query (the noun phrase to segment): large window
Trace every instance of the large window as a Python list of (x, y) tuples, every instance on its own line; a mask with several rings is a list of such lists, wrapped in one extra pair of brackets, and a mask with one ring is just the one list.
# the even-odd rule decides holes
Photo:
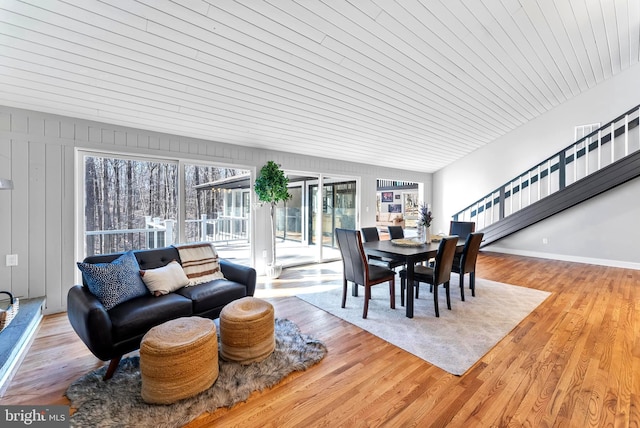
[(175, 242), (175, 222), (177, 218), (177, 163), (137, 160), (122, 158), (91, 156), (84, 156), (84, 181), (85, 255), (103, 254), (141, 248), (152, 248), (160, 244), (170, 244)]
[(140, 159), (83, 153), (81, 157), (84, 176), (82, 187), (84, 214), (83, 235), (84, 256), (167, 246), (179, 242), (209, 241), (215, 243), (219, 253), (224, 253), (229, 246), (242, 244), (246, 251), (240, 257), (248, 259), (250, 196), (246, 184), (249, 180), (249, 171), (208, 165), (184, 164), (182, 170), (179, 161)]
[(238, 242), (249, 243), (249, 237), (250, 191), (247, 187), (249, 182), (249, 171), (243, 170), (191, 164), (185, 164), (185, 242), (204, 241), (210, 241), (227, 244), (231, 242)]

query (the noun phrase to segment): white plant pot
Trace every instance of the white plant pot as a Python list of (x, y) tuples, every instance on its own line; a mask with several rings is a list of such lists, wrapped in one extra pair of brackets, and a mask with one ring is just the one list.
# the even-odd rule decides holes
[(281, 275), (282, 271), (282, 265), (278, 264), (268, 264), (266, 267), (266, 276), (272, 279), (276, 279)]

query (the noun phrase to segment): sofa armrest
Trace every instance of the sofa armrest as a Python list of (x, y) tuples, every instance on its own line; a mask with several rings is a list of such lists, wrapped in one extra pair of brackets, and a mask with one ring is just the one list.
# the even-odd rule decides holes
[(110, 317), (102, 304), (86, 287), (79, 285), (75, 285), (69, 291), (67, 297), (67, 314), (71, 325), (81, 339), (93, 354), (98, 358), (105, 361), (114, 358), (112, 352), (114, 348), (112, 333), (112, 325)]
[(254, 268), (234, 263), (226, 260), (220, 259), (220, 267), (223, 274), (226, 279), (245, 285), (247, 288), (247, 296), (253, 296), (255, 291), (256, 279), (257, 275)]

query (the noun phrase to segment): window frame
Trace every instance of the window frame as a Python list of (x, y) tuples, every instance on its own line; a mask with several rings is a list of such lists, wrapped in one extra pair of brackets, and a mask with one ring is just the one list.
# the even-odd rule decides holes
[[(85, 191), (86, 157), (101, 157), (144, 162), (153, 162), (173, 164), (177, 165), (177, 213), (175, 233), (176, 242), (180, 242), (185, 236), (186, 202), (185, 181), (185, 165), (192, 165), (218, 168), (245, 169), (250, 172), (250, 182), (253, 183), (256, 171), (255, 167), (233, 164), (232, 165), (198, 159), (189, 159), (169, 156), (155, 155), (83, 148), (76, 148), (74, 161), (76, 174), (75, 179), (75, 224), (74, 249), (76, 261), (83, 260), (86, 256), (85, 240), (86, 230), (85, 207)], [(249, 227), (248, 236), (250, 249), (249, 256), (252, 266), (255, 262), (254, 257), (254, 227), (255, 219), (253, 213), (249, 209)], [(249, 199), (251, 204), (255, 204), (255, 197), (253, 192), (249, 192)], [(78, 272), (76, 272), (78, 281), (80, 278)]]

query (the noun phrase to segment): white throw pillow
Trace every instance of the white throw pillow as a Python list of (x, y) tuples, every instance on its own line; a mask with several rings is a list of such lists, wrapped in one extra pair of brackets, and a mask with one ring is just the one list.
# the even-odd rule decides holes
[(189, 280), (180, 264), (176, 260), (170, 261), (170, 263), (163, 267), (147, 270), (141, 270), (140, 273), (143, 281), (149, 290), (156, 296), (164, 295), (179, 289), (189, 284)]

